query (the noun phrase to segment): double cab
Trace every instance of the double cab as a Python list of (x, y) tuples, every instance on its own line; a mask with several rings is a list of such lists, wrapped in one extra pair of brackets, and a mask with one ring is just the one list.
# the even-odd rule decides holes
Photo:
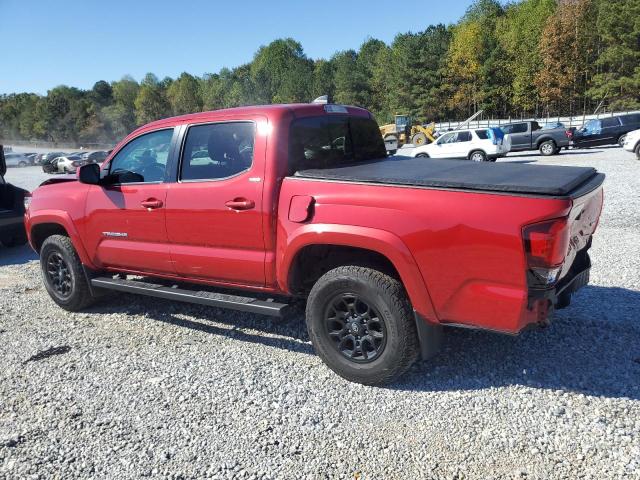
[(558, 154), (562, 148), (570, 146), (570, 140), (571, 132), (564, 127), (550, 128), (544, 128), (536, 121), (523, 121), (500, 126), (505, 135), (509, 135), (511, 142), (511, 151), (539, 150), (542, 155), (549, 156)]
[(477, 328), (512, 334), (548, 322), (554, 309), (568, 306), (573, 292), (588, 282), (590, 262), (588, 253), (603, 203), (603, 175), (590, 168), (510, 164), (388, 156), (375, 119), (366, 109), (332, 104), (295, 104), (235, 108), (163, 119), (141, 127), (120, 142), (102, 165), (86, 164), (73, 176), (51, 178), (34, 191), (24, 218), (31, 246), (40, 256), (44, 284), (54, 302), (71, 311), (83, 309), (109, 290), (271, 315), (284, 315), (292, 298), (306, 301), (306, 325), (316, 352), (330, 368), (347, 379), (366, 384), (382, 384), (397, 378), (418, 358), (434, 355), (444, 326)]

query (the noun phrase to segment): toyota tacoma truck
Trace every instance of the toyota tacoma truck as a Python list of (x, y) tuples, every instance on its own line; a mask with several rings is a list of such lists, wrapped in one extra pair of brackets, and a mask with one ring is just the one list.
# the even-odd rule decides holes
[(53, 301), (70, 312), (85, 308), (106, 291), (112, 290), (269, 315), (284, 315), (292, 301), (306, 300), (306, 325), (315, 351), (330, 368), (346, 379), (366, 384), (383, 384), (396, 379), (419, 357), (426, 358), (436, 353), (443, 326), (468, 327), (515, 334), (531, 326), (547, 324), (554, 309), (568, 306), (573, 292), (588, 283), (590, 267), (589, 251), (602, 207), (604, 176), (591, 168), (469, 162), (465, 161), (398, 157), (388, 157), (375, 120), (366, 109), (333, 104), (300, 104), (236, 108), (181, 116), (153, 122), (134, 131), (117, 146), (103, 164), (82, 165), (76, 176), (51, 178), (34, 191), (25, 218), (30, 244), (39, 254), (45, 286)]
[(555, 128), (543, 128), (535, 121), (525, 121), (499, 126), (505, 135), (509, 134), (511, 141), (511, 152), (519, 151), (538, 150), (544, 156), (549, 156), (558, 154), (562, 148), (568, 147), (570, 143), (572, 132), (563, 127)]

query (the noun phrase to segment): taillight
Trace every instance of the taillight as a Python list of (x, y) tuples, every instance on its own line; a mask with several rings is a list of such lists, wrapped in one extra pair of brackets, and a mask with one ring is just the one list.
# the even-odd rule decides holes
[(568, 250), (570, 233), (567, 218), (561, 218), (525, 226), (523, 230), (523, 237), (528, 266), (535, 275), (537, 280), (545, 286), (556, 282), (561, 271)]
[(571, 139), (573, 136), (573, 131), (571, 130), (567, 130), (566, 129), (565, 134), (567, 137), (567, 138)]

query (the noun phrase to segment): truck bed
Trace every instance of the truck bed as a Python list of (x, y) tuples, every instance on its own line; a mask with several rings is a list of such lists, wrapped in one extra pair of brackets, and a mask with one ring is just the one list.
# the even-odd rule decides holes
[(345, 165), (340, 167), (302, 170), (295, 173), (295, 177), (325, 180), (438, 188), (539, 195), (560, 197), (573, 196), (579, 191), (581, 195), (587, 190), (595, 188), (603, 182), (605, 176), (596, 172), (595, 168), (503, 163), (482, 163), (465, 160), (456, 160), (421, 158), (395, 156), (376, 160)]

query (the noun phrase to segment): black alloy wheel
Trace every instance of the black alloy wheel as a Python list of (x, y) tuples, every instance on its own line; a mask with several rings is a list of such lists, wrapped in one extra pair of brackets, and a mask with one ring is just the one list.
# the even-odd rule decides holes
[(365, 363), (372, 362), (383, 352), (386, 345), (386, 328), (384, 320), (372, 306), (359, 295), (351, 293), (344, 293), (338, 295), (330, 302), (325, 315), (327, 332), (335, 347), (341, 355), (351, 361), (358, 363)]

